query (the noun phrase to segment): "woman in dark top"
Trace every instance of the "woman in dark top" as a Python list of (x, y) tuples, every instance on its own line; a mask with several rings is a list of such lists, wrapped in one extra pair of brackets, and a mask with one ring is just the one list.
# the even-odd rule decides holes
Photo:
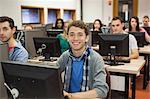
[(129, 23), (129, 28), (128, 28), (124, 31), (129, 32), (127, 31), (134, 32), (145, 32), (145, 39), (149, 44), (150, 42), (150, 37), (144, 28), (140, 27), (139, 24), (139, 18), (136, 16), (134, 16), (130, 18)]

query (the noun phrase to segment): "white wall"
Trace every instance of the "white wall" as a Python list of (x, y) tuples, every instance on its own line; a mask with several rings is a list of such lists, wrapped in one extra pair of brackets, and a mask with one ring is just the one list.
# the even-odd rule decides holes
[[(61, 12), (63, 12), (63, 9), (76, 9), (77, 20), (79, 20), (81, 15), (80, 12), (80, 0), (0, 0), (0, 16), (6, 15), (12, 17), (15, 21), (15, 22), (19, 29), (20, 28), (22, 27), (21, 20), (21, 5), (31, 6), (42, 7), (44, 8), (45, 18), (45, 23), (47, 23), (47, 8), (60, 8), (61, 10)], [(107, 2), (107, 0), (83, 0), (83, 21), (88, 22), (92, 22), (97, 18), (99, 18), (103, 23), (107, 25), (111, 20), (112, 18), (113, 9), (112, 6), (114, 5), (109, 6)], [(143, 15), (149, 15), (150, 17), (150, 10), (149, 3), (150, 5), (150, 0), (139, 0), (139, 8), (138, 17), (140, 18), (140, 22), (141, 20)], [(62, 13), (61, 17), (64, 15)]]
[(102, 0), (102, 5), (103, 9), (102, 12), (103, 10), (102, 16), (102, 20), (103, 24), (108, 25), (111, 21), (111, 20), (113, 17), (113, 2), (112, 5), (108, 5), (107, 0)]
[(148, 15), (150, 18), (150, 0), (139, 0), (139, 6), (138, 11), (139, 9), (138, 16), (140, 20), (141, 23), (142, 21), (142, 17), (146, 15)]
[(76, 16), (77, 20), (81, 19), (81, 5), (80, 7), (81, 3), (81, 0), (75, 0), (77, 1), (76, 4), (76, 14), (77, 18)]
[(2, 16), (2, 2), (1, 4), (2, 0), (0, 0), (0, 16)]
[[(45, 23), (47, 23), (47, 8), (60, 8), (61, 12), (63, 12), (63, 9), (77, 9), (77, 7), (76, 3), (80, 1), (77, 0), (0, 0), (0, 9), (3, 9), (2, 11), (0, 10), (0, 15), (4, 15), (9, 16), (13, 18), (15, 22), (19, 29), (20, 28), (22, 27), (21, 20), (21, 7), (19, 6), (23, 5), (26, 6), (30, 6), (43, 7), (45, 12), (44, 11), (45, 15), (44, 13), (45, 17), (44, 15), (45, 19)], [(64, 15), (61, 15), (61, 19), (62, 17)], [(77, 15), (79, 15), (78, 13)], [(77, 18), (79, 18), (78, 16)]]
[(88, 22), (92, 22), (96, 19), (98, 18), (101, 19), (102, 17), (102, 5), (101, 0), (83, 0), (83, 21)]
[(110, 6), (108, 5), (106, 0), (83, 0), (83, 21), (88, 22), (94, 22), (94, 20), (98, 18), (99, 19), (105, 24), (107, 25), (110, 21), (112, 17), (112, 5)]

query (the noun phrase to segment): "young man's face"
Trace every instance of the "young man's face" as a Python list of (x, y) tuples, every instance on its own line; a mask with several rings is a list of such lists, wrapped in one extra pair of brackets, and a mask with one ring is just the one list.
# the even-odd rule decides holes
[(147, 18), (143, 18), (143, 25), (145, 26), (149, 26), (149, 19)]
[(111, 22), (111, 26), (113, 34), (120, 33), (123, 31), (123, 26), (124, 26), (123, 22), (122, 24), (120, 20), (114, 20)]
[(68, 39), (71, 47), (73, 51), (79, 51), (84, 49), (85, 48), (85, 44), (88, 40), (88, 36), (86, 36), (85, 31), (85, 30), (78, 27), (72, 26), (69, 30), (68, 35)]
[(10, 38), (13, 37), (14, 31), (15, 33), (15, 28), (11, 29), (10, 25), (9, 27), (9, 22), (5, 21), (7, 22), (4, 22), (0, 23), (0, 41), (5, 42), (9, 41)]

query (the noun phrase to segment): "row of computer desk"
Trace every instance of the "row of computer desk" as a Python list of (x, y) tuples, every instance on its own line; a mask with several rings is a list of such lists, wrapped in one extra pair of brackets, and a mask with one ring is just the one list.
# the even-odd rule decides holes
[[(139, 48), (139, 53), (143, 55), (145, 57), (141, 57), (141, 56), (137, 59), (132, 59), (130, 63), (124, 63), (124, 65), (119, 65), (115, 66), (105, 65), (107, 69), (110, 73), (112, 75), (126, 76), (125, 77), (125, 95), (127, 99), (128, 99), (129, 95), (129, 77), (133, 78), (132, 79), (132, 99), (135, 99), (136, 91), (136, 75), (140, 72), (142, 68), (144, 69), (143, 72), (143, 89), (146, 89), (147, 83), (148, 85), (149, 77), (149, 65), (150, 49), (150, 45), (146, 45), (148, 46), (144, 46), (143, 48)], [(93, 49), (98, 50), (99, 50), (99, 48), (97, 45), (96, 47), (92, 47)]]
[[(125, 95), (128, 99), (129, 95), (129, 77), (133, 78), (132, 79), (132, 99), (135, 99), (136, 89), (135, 91), (136, 87), (136, 75), (140, 72), (143, 67), (144, 69), (143, 74), (144, 72), (143, 81), (143, 89), (145, 89), (148, 83), (147, 83), (149, 80), (149, 58), (150, 52), (149, 48), (150, 50), (150, 45), (148, 46), (146, 46), (142, 48), (139, 48), (139, 52), (143, 54), (146, 57), (144, 58), (140, 56), (138, 59), (132, 59), (130, 63), (124, 63), (123, 65), (119, 65), (115, 66), (105, 65), (105, 66), (110, 73), (111, 75), (115, 75), (124, 76), (125, 78)], [(56, 61), (52, 62), (43, 61), (39, 61), (39, 59), (35, 58), (37, 59), (30, 59), (29, 62), (31, 62), (40, 64), (44, 64), (49, 65), (49, 63), (52, 64), (52, 63), (56, 64)], [(93, 49), (98, 50), (99, 48), (97, 45), (96, 47), (92, 47)]]

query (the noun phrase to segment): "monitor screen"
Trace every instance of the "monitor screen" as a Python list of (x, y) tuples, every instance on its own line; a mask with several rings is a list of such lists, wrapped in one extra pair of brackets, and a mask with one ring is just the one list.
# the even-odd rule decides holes
[(91, 31), (92, 35), (92, 46), (100, 44), (99, 43), (99, 34), (102, 32), (98, 31)]
[[(100, 34), (99, 39), (99, 53), (103, 56), (113, 56), (114, 58), (115, 61), (115, 56), (127, 56), (128, 58), (129, 54), (129, 35), (127, 34)], [(111, 58), (110, 60), (112, 61)]]
[(61, 55), (61, 51), (60, 42), (58, 38), (54, 37), (36, 37), (38, 38), (35, 37), (33, 38), (35, 47), (37, 53), (41, 53), (45, 58), (46, 59), (50, 59), (52, 57), (59, 57)]
[(50, 37), (56, 37), (58, 34), (63, 33), (63, 29), (48, 29), (47, 32), (47, 36)]
[(147, 43), (145, 39), (145, 32), (128, 32), (128, 33), (133, 35), (135, 37), (137, 41), (138, 47), (144, 47), (145, 43), (146, 45)]
[(43, 29), (35, 29), (31, 30), (24, 30), (25, 34), (25, 38), (24, 43), (25, 41), (25, 47), (27, 50), (30, 56), (30, 58), (32, 58), (36, 56), (38, 56), (35, 49), (34, 44), (33, 37), (47, 37), (47, 35), (44, 31)]
[(102, 56), (106, 56), (110, 55), (111, 51), (111, 48), (115, 47), (116, 52), (115, 53), (116, 56), (127, 56), (128, 58), (129, 54), (129, 38), (128, 34), (100, 34), (99, 45), (99, 51)]
[(150, 36), (150, 27), (143, 27), (147, 32)]
[[(16, 89), (19, 93), (18, 97), (16, 99), (53, 99), (63, 99), (63, 87), (62, 83), (60, 70), (58, 66), (44, 65), (35, 64), (23, 63), (9, 61), (1, 62), (4, 75), (5, 81), (5, 82), (11, 90)], [(12, 97), (12, 96), (9, 91), (10, 90), (7, 90), (9, 98), (10, 97)]]

